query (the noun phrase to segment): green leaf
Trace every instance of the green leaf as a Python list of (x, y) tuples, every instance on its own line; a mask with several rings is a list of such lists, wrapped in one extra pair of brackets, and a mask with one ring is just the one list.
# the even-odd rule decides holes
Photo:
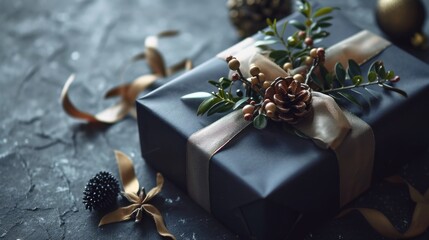
[(197, 111), (197, 115), (202, 115), (206, 113), (212, 106), (221, 101), (221, 99), (217, 97), (214, 96), (214, 97), (209, 98), (203, 101), (199, 106)]
[(218, 88), (219, 96), (224, 99), (226, 98), (225, 92), (224, 89), (220, 88)]
[(260, 40), (255, 42), (254, 45), (256, 47), (258, 47), (266, 45), (271, 45), (277, 43), (278, 41), (274, 39), (269, 39), (271, 40)]
[(207, 114), (207, 116), (210, 116), (214, 114), (215, 113), (225, 112), (233, 107), (231, 104), (229, 109), (226, 109), (230, 106), (228, 106), (229, 102), (222, 100), (221, 101), (216, 103), (209, 108)]
[(353, 81), (354, 76), (361, 75), (361, 70), (359, 66), (353, 59), (349, 59), (348, 62), (348, 71), (347, 69), (348, 74)]
[(340, 62), (337, 62), (335, 66), (335, 73), (337, 77), (337, 79), (341, 86), (344, 86), (345, 82), (346, 74), (346, 72), (343, 66)]
[(371, 95), (377, 99), (379, 99), (379, 92), (378, 92), (366, 87), (363, 88)]
[(320, 89), (324, 90), (324, 85), (322, 81), (318, 78), (316, 74), (313, 73), (311, 76), (311, 79), (315, 85), (316, 84)]
[(325, 78), (327, 86), (325, 86), (329, 89), (331, 89), (333, 86), (333, 78), (332, 74), (329, 74), (325, 75)]
[(363, 77), (361, 75), (357, 75), (353, 77), (352, 80), (352, 81), (355, 86), (359, 86), (362, 82), (363, 81)]
[(182, 100), (193, 99), (206, 99), (213, 96), (211, 93), (205, 92), (196, 92), (192, 93), (185, 95), (181, 97)]
[(305, 31), (306, 29), (305, 25), (302, 23), (296, 20), (290, 20), (292, 21), (288, 22), (296, 28), (300, 30)]
[(280, 36), (284, 36), (288, 23), (288, 21), (287, 21), (283, 24), (282, 29)]
[(265, 41), (266, 40), (276, 40), (277, 39), (276, 36), (264, 36), (263, 40)]
[(395, 77), (395, 73), (392, 71), (388, 71), (386, 75), (386, 78), (385, 79), (389, 80)]
[(376, 72), (372, 71), (369, 71), (368, 74), (368, 82), (373, 82), (377, 79), (377, 75)]
[(304, 10), (305, 14), (308, 18), (310, 17), (312, 12), (312, 8), (311, 4), (307, 1), (305, 1), (304, 4)]
[(383, 64), (378, 64), (378, 66), (376, 66), (375, 70), (378, 76), (383, 79), (386, 79), (386, 72), (385, 68)]
[(278, 35), (277, 28), (277, 19), (274, 18), (269, 26), (271, 28), (275, 35)]
[(225, 78), (221, 78), (219, 79), (220, 81), (220, 87), (223, 89), (225, 89), (231, 86), (232, 84), (232, 80)]
[(253, 123), (254, 127), (258, 129), (264, 129), (267, 125), (267, 120), (266, 116), (262, 115), (264, 114), (260, 114), (258, 115), (254, 118)]
[(407, 93), (404, 91), (398, 88), (396, 88), (392, 86), (388, 85), (384, 83), (381, 84), (381, 85), (383, 88), (387, 90), (396, 92), (401, 95), (405, 97), (408, 97)]
[(359, 102), (353, 95), (343, 92), (338, 92), (338, 96), (339, 95), (350, 102), (354, 104), (355, 104), (361, 108), (362, 108), (361, 102), (360, 104)]
[(334, 18), (331, 16), (327, 16), (319, 19), (318, 20), (317, 22), (322, 23), (322, 22), (326, 22), (331, 20)]
[(275, 33), (272, 31), (265, 31), (267, 32), (262, 32), (264, 35), (269, 36), (275, 36)]
[(218, 81), (211, 80), (207, 81), (210, 82), (208, 83), (218, 88), (220, 86)]
[(370, 98), (364, 94), (354, 89), (349, 90), (356, 94), (362, 97), (368, 104), (370, 106), (372, 105), (371, 102)]
[(241, 107), (247, 103), (249, 99), (249, 97), (245, 97), (241, 99), (236, 102), (233, 107), (233, 110), (235, 110)]
[(266, 22), (268, 26), (272, 26), (273, 24), (271, 19), (269, 17), (268, 19), (267, 17)]
[(269, 55), (269, 57), (275, 59), (275, 60), (278, 59), (283, 58), (283, 57), (288, 55), (288, 52), (284, 50), (276, 50), (272, 51)]
[(316, 25), (321, 28), (326, 28), (332, 26), (332, 24), (330, 23), (317, 23)]
[(326, 38), (326, 37), (330, 35), (330, 33), (326, 31), (322, 31), (318, 33), (317, 33), (312, 36), (313, 40)]
[(279, 66), (283, 66), (285, 62), (286, 63), (289, 59), (289, 58), (286, 54), (285, 56), (277, 59), (274, 59), (274, 62)]
[(308, 51), (307, 49), (303, 49), (303, 50), (296, 52), (293, 54), (292, 55), (293, 58), (296, 58), (306, 56), (308, 55)]
[(330, 13), (335, 9), (331, 7), (321, 7), (323, 8), (319, 8), (318, 11), (317, 9), (313, 16), (313, 18), (316, 18)]

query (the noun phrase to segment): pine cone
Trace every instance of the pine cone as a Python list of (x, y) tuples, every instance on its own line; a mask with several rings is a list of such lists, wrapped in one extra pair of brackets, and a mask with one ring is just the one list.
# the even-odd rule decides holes
[(312, 109), (311, 106), (312, 99), (311, 90), (308, 85), (299, 82), (290, 77), (283, 78), (279, 77), (274, 81), (270, 87), (266, 89), (264, 99), (264, 109), (267, 116), (276, 121), (284, 121), (290, 124), (295, 124), (310, 113)]
[(229, 11), (230, 19), (237, 29), (240, 36), (245, 37), (249, 36), (266, 27), (266, 19), (268, 18), (275, 19), (273, 18), (280, 19), (286, 16), (291, 13), (292, 7), (291, 0), (228, 0), (227, 4)]
[(117, 196), (119, 192), (119, 185), (117, 180), (111, 173), (107, 172), (100, 172), (89, 180), (85, 188), (83, 199), (83, 204), (84, 202), (85, 207), (91, 211), (92, 209), (97, 210), (104, 209), (111, 206), (116, 200)]

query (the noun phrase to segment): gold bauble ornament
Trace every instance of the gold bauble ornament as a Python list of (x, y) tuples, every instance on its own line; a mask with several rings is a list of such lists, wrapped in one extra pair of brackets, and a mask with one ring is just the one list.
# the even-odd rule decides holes
[(404, 41), (408, 41), (417, 33), (421, 33), (425, 20), (426, 14), (424, 6), (420, 0), (378, 0), (376, 14), (377, 21), (382, 31), (390, 37), (395, 40)]

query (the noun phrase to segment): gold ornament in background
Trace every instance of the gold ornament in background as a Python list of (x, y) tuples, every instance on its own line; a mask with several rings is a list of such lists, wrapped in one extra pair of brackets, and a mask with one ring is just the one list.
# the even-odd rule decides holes
[(382, 31), (394, 40), (408, 42), (408, 44), (416, 33), (421, 33), (425, 20), (426, 15), (425, 8), (423, 4), (420, 0), (378, 0), (376, 14), (377, 21)]
[(292, 9), (291, 0), (228, 0), (227, 5), (229, 10), (229, 14), (231, 21), (236, 28), (240, 37), (245, 37), (249, 36), (266, 27), (266, 18), (276, 19), (280, 19), (290, 14)]

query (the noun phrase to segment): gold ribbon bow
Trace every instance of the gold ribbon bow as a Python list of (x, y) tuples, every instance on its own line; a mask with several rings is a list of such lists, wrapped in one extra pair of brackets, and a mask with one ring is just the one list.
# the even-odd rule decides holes
[(156, 81), (157, 79), (169, 76), (178, 71), (183, 69), (190, 70), (192, 67), (192, 63), (190, 59), (185, 59), (167, 69), (161, 53), (157, 50), (158, 42), (158, 38), (163, 37), (167, 37), (176, 35), (178, 31), (166, 31), (154, 36), (149, 36), (145, 42), (145, 51), (132, 58), (131, 62), (133, 62), (146, 59), (148, 65), (152, 73), (140, 76), (130, 83), (125, 84), (112, 88), (105, 94), (105, 98), (109, 98), (118, 96), (122, 97), (120, 101), (98, 113), (92, 114), (79, 110), (71, 101), (68, 94), (69, 89), (75, 78), (74, 74), (70, 75), (63, 88), (60, 99), (63, 109), (69, 116), (79, 119), (85, 120), (89, 122), (98, 122), (112, 124), (122, 119), (128, 114), (136, 118), (135, 100), (138, 96), (138, 94), (146, 89)]
[(161, 214), (157, 208), (148, 202), (161, 191), (164, 181), (163, 176), (159, 173), (157, 173), (157, 185), (146, 194), (143, 187), (138, 194), (139, 187), (139, 183), (135, 175), (133, 164), (129, 157), (119, 151), (115, 151), (115, 155), (119, 169), (120, 177), (124, 190), (123, 195), (132, 203), (125, 207), (118, 208), (118, 209), (105, 215), (99, 222), (99, 226), (111, 223), (119, 222), (128, 220), (135, 216), (136, 222), (139, 222), (142, 218), (143, 211), (147, 213), (153, 217), (158, 232), (161, 236), (168, 237), (175, 240), (176, 239), (168, 230), (165, 225)]
[(386, 216), (378, 210), (366, 208), (355, 208), (347, 209), (340, 213), (337, 217), (341, 217), (345, 215), (351, 211), (356, 210), (360, 212), (371, 226), (378, 232), (384, 236), (390, 239), (407, 239), (419, 236), (429, 227), (429, 190), (428, 188), (424, 194), (422, 194), (405, 180), (399, 176), (393, 176), (386, 179), (386, 181), (393, 183), (402, 184), (406, 184), (412, 201), (416, 204), (414, 210), (411, 223), (407, 231), (403, 233), (401, 233), (397, 230)]

